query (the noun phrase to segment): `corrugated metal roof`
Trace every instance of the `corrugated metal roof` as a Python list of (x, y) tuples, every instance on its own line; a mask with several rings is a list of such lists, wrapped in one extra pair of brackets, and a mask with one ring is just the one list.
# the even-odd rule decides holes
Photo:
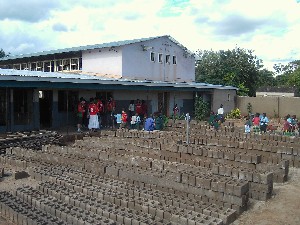
[(204, 83), (190, 82), (169, 82), (159, 81), (141, 80), (119, 79), (87, 75), (83, 73), (76, 73), (49, 72), (34, 71), (22, 70), (4, 69), (0, 69), (0, 80), (8, 80), (29, 82), (40, 82), (38, 81), (63, 83), (64, 82), (82, 84), (108, 84), (113, 85), (136, 86), (159, 87), (170, 87), (186, 89), (200, 89), (204, 88), (209, 89), (222, 89), (237, 90), (237, 87), (228, 86), (216, 85)]
[(129, 40), (119, 41), (100, 44), (81, 46), (77, 47), (68, 48), (53, 50), (25, 54), (9, 56), (9, 57), (0, 58), (0, 61), (4, 61), (8, 60), (24, 58), (35, 57), (40, 56), (57, 54), (71, 52), (75, 52), (87, 50), (98, 49), (105, 48), (122, 46), (151, 40), (163, 37), (166, 37), (184, 49), (191, 54), (193, 54), (173, 38), (172, 37), (168, 35), (163, 35), (165, 36), (160, 36), (144, 38)]

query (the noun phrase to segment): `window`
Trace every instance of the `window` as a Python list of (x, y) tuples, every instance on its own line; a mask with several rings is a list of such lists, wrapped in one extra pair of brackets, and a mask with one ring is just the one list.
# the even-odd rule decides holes
[(58, 111), (61, 112), (67, 112), (67, 110), (70, 112), (76, 112), (77, 108), (76, 108), (78, 100), (78, 92), (70, 91), (58, 91)]
[(169, 63), (170, 65), (170, 55), (166, 55), (166, 63)]
[(33, 99), (33, 92), (29, 90), (17, 89), (13, 91), (14, 117), (14, 121), (16, 125), (23, 125), (30, 124), (30, 123), (32, 119)]
[(161, 63), (163, 62), (163, 55), (164, 54), (160, 53), (158, 55), (158, 62)]
[(151, 62), (155, 62), (155, 53), (154, 52), (150, 52), (150, 58)]
[(230, 101), (231, 99), (231, 97), (229, 93), (227, 96), (227, 101)]
[(174, 65), (177, 64), (177, 57), (175, 56), (173, 56), (173, 63)]

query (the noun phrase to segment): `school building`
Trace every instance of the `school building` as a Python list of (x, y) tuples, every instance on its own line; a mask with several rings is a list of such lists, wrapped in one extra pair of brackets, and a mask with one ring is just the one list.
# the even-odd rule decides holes
[(149, 113), (154, 113), (162, 106), (164, 115), (171, 115), (174, 104), (178, 105), (181, 114), (187, 112), (193, 115), (195, 96), (202, 96), (211, 106), (211, 110), (216, 111), (220, 104), (224, 104), (224, 109), (228, 112), (236, 106), (236, 87), (216, 85), (195, 82), (195, 55), (170, 36), (153, 37), (69, 48), (6, 57), (0, 59), (0, 132), (52, 128), (57, 128), (65, 125), (76, 124), (76, 108), (79, 98), (83, 97), (87, 100), (91, 97), (104, 97), (113, 96), (117, 105), (116, 112), (120, 112), (122, 108), (128, 108), (129, 101), (139, 99), (146, 101)]

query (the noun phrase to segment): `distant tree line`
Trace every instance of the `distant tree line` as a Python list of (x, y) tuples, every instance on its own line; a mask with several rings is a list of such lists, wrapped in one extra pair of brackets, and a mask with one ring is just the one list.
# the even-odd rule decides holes
[(231, 50), (226, 50), (214, 51), (212, 50), (196, 51), (196, 81), (214, 84), (234, 86), (239, 88), (238, 95), (255, 96), (256, 90), (261, 87), (266, 86), (294, 86), (300, 90), (300, 60), (291, 62), (286, 65), (279, 64), (275, 64), (274, 67), (275, 72), (273, 72), (263, 68), (263, 61), (259, 59), (254, 55), (254, 51), (237, 47)]

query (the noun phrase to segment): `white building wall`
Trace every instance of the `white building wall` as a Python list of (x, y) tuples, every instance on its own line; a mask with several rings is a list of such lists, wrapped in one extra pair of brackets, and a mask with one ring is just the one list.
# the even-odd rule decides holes
[(82, 54), (82, 71), (85, 72), (89, 72), (111, 75), (121, 75), (122, 73), (122, 51), (121, 47), (116, 47), (114, 48), (110, 48), (98, 49), (83, 51)]
[[(179, 81), (177, 82), (187, 81), (188, 82), (195, 81), (195, 60), (194, 56), (188, 55), (186, 53), (181, 47), (177, 45), (169, 39), (165, 37), (166, 38), (161, 38), (134, 44), (123, 46), (123, 55), (122, 59), (123, 69), (122, 74), (124, 78), (132, 79), (168, 81)], [(155, 59), (153, 63), (150, 59), (151, 52), (154, 52)], [(170, 55), (170, 64), (166, 63), (166, 55)], [(158, 60), (159, 53), (162, 53), (162, 60), (161, 64)], [(176, 57), (177, 64), (173, 65), (173, 56), (177, 56)], [(147, 47), (147, 50), (143, 50), (142, 44)]]

